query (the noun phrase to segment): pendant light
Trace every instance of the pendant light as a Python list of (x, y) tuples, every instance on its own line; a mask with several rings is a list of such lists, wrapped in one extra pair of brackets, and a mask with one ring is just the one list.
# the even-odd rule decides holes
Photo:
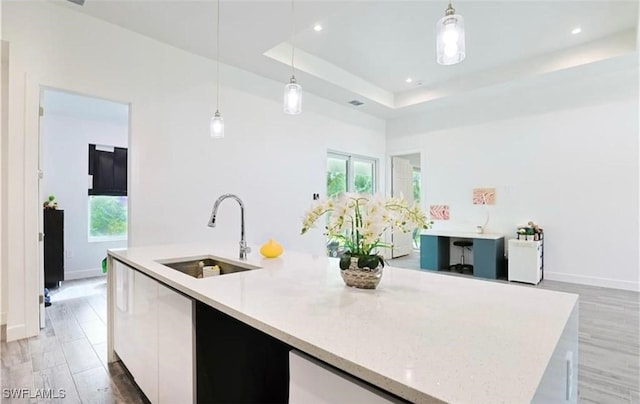
[(224, 121), (219, 111), (219, 51), (220, 43), (219, 39), (220, 25), (220, 0), (217, 0), (217, 12), (216, 35), (216, 111), (210, 122), (210, 136), (213, 138), (224, 138)]
[(445, 16), (438, 21), (436, 26), (437, 32), (437, 62), (442, 65), (450, 65), (459, 63), (465, 59), (465, 42), (464, 21), (462, 16), (455, 14), (455, 10), (449, 0), (449, 5), (445, 12)]
[(291, 115), (296, 115), (301, 113), (302, 97), (302, 88), (296, 81), (295, 74), (294, 59), (295, 47), (293, 41), (295, 17), (294, 0), (291, 0), (291, 14), (292, 18), (291, 27), (291, 34), (290, 41), (292, 50), (291, 51), (291, 61), (292, 75), (289, 83), (285, 85), (284, 92), (284, 113)]

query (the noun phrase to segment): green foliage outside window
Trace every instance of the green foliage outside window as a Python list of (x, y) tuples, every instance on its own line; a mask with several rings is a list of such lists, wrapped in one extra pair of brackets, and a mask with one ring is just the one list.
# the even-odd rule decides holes
[(327, 189), (328, 197), (332, 197), (341, 193), (346, 192), (346, 180), (345, 173), (328, 170), (327, 175)]
[(346, 164), (346, 160), (338, 158), (329, 157), (327, 161), (327, 194), (329, 198), (337, 195), (346, 192), (347, 182), (346, 176), (347, 172)]
[(89, 237), (126, 237), (127, 233), (127, 197), (113, 196), (90, 196), (89, 206), (90, 210)]
[(372, 194), (373, 192), (372, 184), (372, 180), (371, 176), (363, 175), (356, 174), (354, 182), (355, 190), (356, 193), (361, 193)]
[(421, 198), (421, 175), (420, 171), (414, 170), (413, 173), (412, 183), (413, 187), (413, 193), (414, 201), (416, 202), (420, 202)]
[[(414, 202), (419, 203), (421, 199), (421, 172), (414, 169), (413, 174), (412, 180), (413, 192)], [(414, 229), (412, 234), (414, 246), (414, 248), (419, 249), (420, 247), (420, 235), (421, 229)]]
[(369, 194), (373, 194), (373, 164), (369, 162), (353, 161), (354, 175), (354, 191), (357, 193)]

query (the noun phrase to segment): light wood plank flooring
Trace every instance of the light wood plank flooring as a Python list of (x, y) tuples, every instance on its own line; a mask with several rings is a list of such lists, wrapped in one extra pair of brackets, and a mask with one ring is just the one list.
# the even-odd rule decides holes
[[(46, 402), (83, 403), (142, 403), (146, 400), (119, 364), (106, 366), (106, 287), (104, 278), (65, 282), (63, 287), (52, 293), (53, 306), (47, 308), (47, 325), (36, 338), (1, 344), (2, 388), (64, 388), (68, 396), (63, 400), (14, 400), (2, 399), (2, 403)], [(633, 292), (543, 280), (537, 287), (580, 294), (579, 317), (579, 402), (587, 404), (640, 403), (640, 335), (640, 294)], [(390, 265), (417, 269), (419, 265), (415, 256), (391, 261)]]
[[(32, 398), (8, 399), (2, 395), (1, 403), (144, 403), (146, 400), (119, 363), (108, 365), (106, 355), (106, 277), (88, 279), (64, 282), (62, 287), (51, 291), (52, 306), (46, 308), (46, 326), (37, 337), (8, 343), (3, 342), (1, 348), (1, 388), (21, 389), (29, 389)], [(48, 399), (38, 396), (37, 389), (51, 389), (55, 398)], [(64, 390), (64, 398), (61, 397), (60, 389)]]

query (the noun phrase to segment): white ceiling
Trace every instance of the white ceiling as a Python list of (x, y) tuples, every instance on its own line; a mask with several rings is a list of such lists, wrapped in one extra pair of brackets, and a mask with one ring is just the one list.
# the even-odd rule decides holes
[[(609, 1), (554, 0), (526, 1), (515, 0), (493, 1), (470, 0), (454, 1), (453, 6), (465, 18), (467, 57), (461, 64), (442, 67), (435, 62), (435, 22), (444, 15), (445, 0), (399, 1), (352, 1), (296, 0), (294, 44), (296, 48), (297, 77), (304, 90), (341, 103), (356, 99), (365, 103), (360, 109), (379, 116), (393, 117), (444, 98), (450, 98), (489, 86), (499, 85), (617, 57), (636, 51), (638, 16), (638, 1), (613, 0)], [(265, 1), (222, 0), (221, 5), (220, 58), (222, 62), (286, 83), (291, 75), (290, 61), (291, 3), (287, 1)], [(87, 0), (82, 7), (59, 0), (61, 5), (112, 23), (196, 54), (215, 59), (216, 1), (164, 0)], [(317, 21), (325, 27), (320, 33), (311, 29)], [(572, 36), (571, 29), (581, 27), (582, 33)], [(404, 81), (407, 77), (414, 79), (410, 85)]]

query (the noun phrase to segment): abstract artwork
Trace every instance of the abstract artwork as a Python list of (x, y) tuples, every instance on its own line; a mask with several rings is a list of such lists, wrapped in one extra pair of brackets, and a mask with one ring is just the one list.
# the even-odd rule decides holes
[(472, 203), (478, 205), (494, 205), (496, 197), (496, 188), (474, 188), (473, 190)]
[(430, 205), (429, 215), (431, 220), (449, 220), (449, 206), (447, 205)]

